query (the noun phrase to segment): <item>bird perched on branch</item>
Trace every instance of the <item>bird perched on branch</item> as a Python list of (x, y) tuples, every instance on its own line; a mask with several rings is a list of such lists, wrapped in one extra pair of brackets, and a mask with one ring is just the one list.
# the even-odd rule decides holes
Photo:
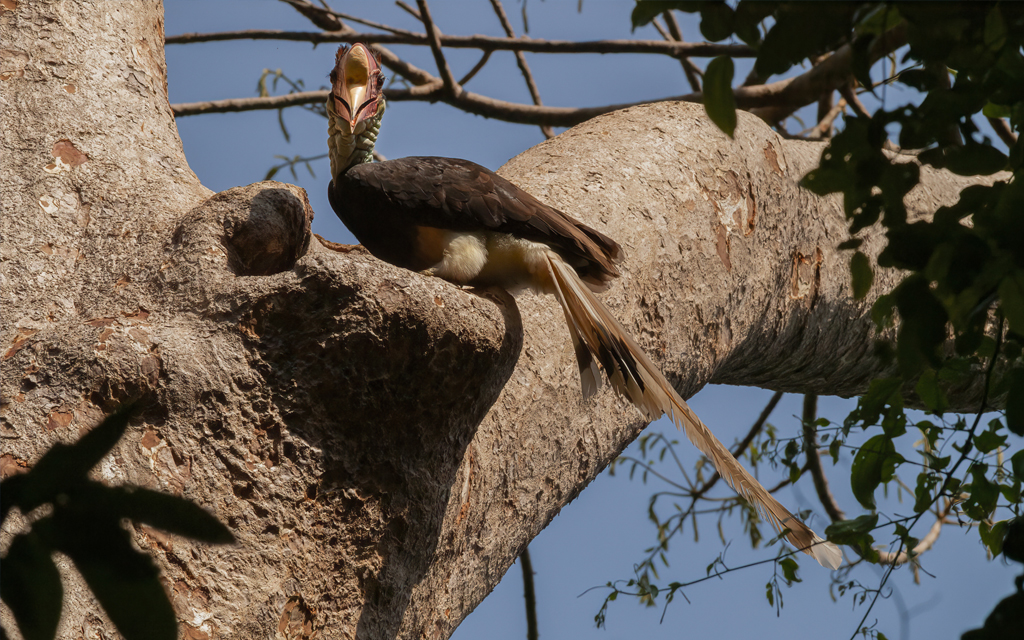
[(459, 285), (498, 286), (513, 291), (528, 288), (555, 296), (562, 307), (576, 354), (584, 396), (590, 397), (601, 387), (603, 369), (613, 388), (628, 399), (649, 421), (666, 414), (712, 462), (720, 475), (796, 547), (834, 570), (842, 561), (842, 552), (799, 521), (750, 475), (691, 409), (594, 293), (605, 290), (619, 273), (615, 265), (623, 260), (623, 250), (614, 240), (542, 202), (486, 168), (465, 160), (435, 157), (412, 157), (374, 163), (371, 157), (385, 107), (382, 72), (376, 58), (364, 44), (338, 48), (327, 105), (332, 180), (328, 192), (331, 205), (344, 224), (374, 256), (398, 266), (439, 277)]

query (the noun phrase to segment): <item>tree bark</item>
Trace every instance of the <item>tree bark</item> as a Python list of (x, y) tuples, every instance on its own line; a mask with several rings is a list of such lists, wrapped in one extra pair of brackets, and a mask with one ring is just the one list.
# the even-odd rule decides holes
[[(359, 250), (337, 253), (310, 239), (311, 210), (303, 190), (269, 181), (214, 194), (200, 185), (184, 157), (166, 95), (161, 6), (154, 4), (23, 1), (3, 3), (0, 125), (3, 133), (2, 360), (2, 472), (5, 477), (33, 464), (52, 443), (74, 441), (122, 401), (143, 395), (147, 407), (95, 475), (109, 482), (137, 484), (183, 496), (213, 511), (239, 538), (235, 547), (206, 547), (144, 527), (133, 529), (136, 543), (155, 556), (187, 638), (313, 637), (444, 638), (488, 594), (528, 542), (644, 428), (641, 417), (607, 388), (591, 401), (582, 401), (571, 343), (554, 299), (464, 289), (382, 263)], [(795, 181), (816, 163), (822, 145), (785, 141), (745, 113), (733, 141), (708, 122), (700, 105), (661, 103), (597, 117), (512, 159), (500, 172), (530, 192), (620, 240), (628, 254), (622, 277), (603, 299), (687, 398), (709, 381), (822, 394), (857, 395), (881, 369), (872, 356), (869, 304), (849, 298), (847, 255), (834, 249), (847, 235), (840, 201), (801, 192)], [(68, 584), (60, 637), (113, 635), (112, 626), (66, 559), (60, 560)], [(966, 180), (926, 169), (909, 206), (920, 215), (952, 202)], [(977, 402), (978, 386), (950, 391), (953, 405), (968, 408)], [(3, 548), (33, 513), (5, 526)], [(891, 286), (898, 274), (880, 273), (875, 290)], [(872, 230), (865, 246), (877, 253), (883, 240)]]

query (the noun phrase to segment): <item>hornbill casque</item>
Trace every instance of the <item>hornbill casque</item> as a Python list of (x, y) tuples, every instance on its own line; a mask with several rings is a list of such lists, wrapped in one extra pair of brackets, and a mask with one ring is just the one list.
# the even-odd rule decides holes
[(372, 153), (385, 108), (384, 77), (377, 60), (366, 45), (340, 46), (330, 78), (332, 88), (326, 104), (329, 121), (329, 149), (332, 177), (328, 192), (330, 203), (344, 224), (374, 256), (397, 266), (442, 278), (458, 285), (502, 287), (512, 292), (528, 288), (555, 296), (562, 307), (577, 358), (584, 397), (592, 396), (601, 386), (603, 368), (613, 388), (629, 400), (650, 421), (667, 414), (701, 452), (708, 456), (721, 476), (795, 546), (829, 568), (837, 569), (843, 557), (839, 547), (823, 540), (782, 506), (732, 455), (693, 412), (648, 357), (594, 293), (605, 290), (619, 273), (615, 265), (623, 260), (622, 248), (612, 239), (544, 203), (484, 167), (465, 160), (437, 157), (411, 157), (373, 163)]

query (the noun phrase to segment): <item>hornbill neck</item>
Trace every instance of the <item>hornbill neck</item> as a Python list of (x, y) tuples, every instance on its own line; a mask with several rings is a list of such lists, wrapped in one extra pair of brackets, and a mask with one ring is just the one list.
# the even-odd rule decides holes
[(383, 95), (380, 100), (380, 105), (375, 116), (358, 122), (353, 133), (349, 121), (339, 115), (334, 107), (333, 100), (329, 97), (326, 104), (329, 124), (329, 151), (332, 179), (337, 178), (351, 167), (359, 164), (371, 162), (373, 158), (373, 151), (384, 111)]
[(332, 180), (338, 178), (354, 165), (371, 162), (374, 146), (385, 107), (383, 92), (384, 77), (378, 60), (366, 45), (357, 43), (350, 47), (343, 45), (337, 50), (335, 66), (330, 74), (331, 88), (326, 105), (329, 122), (329, 153), (331, 162)]

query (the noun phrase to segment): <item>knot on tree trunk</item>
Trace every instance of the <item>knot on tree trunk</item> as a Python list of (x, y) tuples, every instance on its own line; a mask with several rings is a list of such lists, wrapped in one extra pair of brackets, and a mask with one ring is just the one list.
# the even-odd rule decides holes
[(174, 254), (166, 265), (174, 267), (163, 278), (180, 282), (205, 282), (233, 276), (266, 276), (292, 269), (298, 259), (308, 252), (312, 236), (310, 225), (314, 215), (304, 190), (295, 186), (269, 181), (234, 188), (215, 194), (187, 214), (174, 231), (170, 249)]
[(314, 216), (305, 191), (296, 186), (270, 181), (230, 189), (215, 195), (198, 207), (194, 213), (200, 217), (217, 219), (224, 229), (220, 241), (227, 254), (229, 268), (238, 276), (265, 276), (291, 269), (297, 260), (308, 251), (311, 238), (310, 225)]

